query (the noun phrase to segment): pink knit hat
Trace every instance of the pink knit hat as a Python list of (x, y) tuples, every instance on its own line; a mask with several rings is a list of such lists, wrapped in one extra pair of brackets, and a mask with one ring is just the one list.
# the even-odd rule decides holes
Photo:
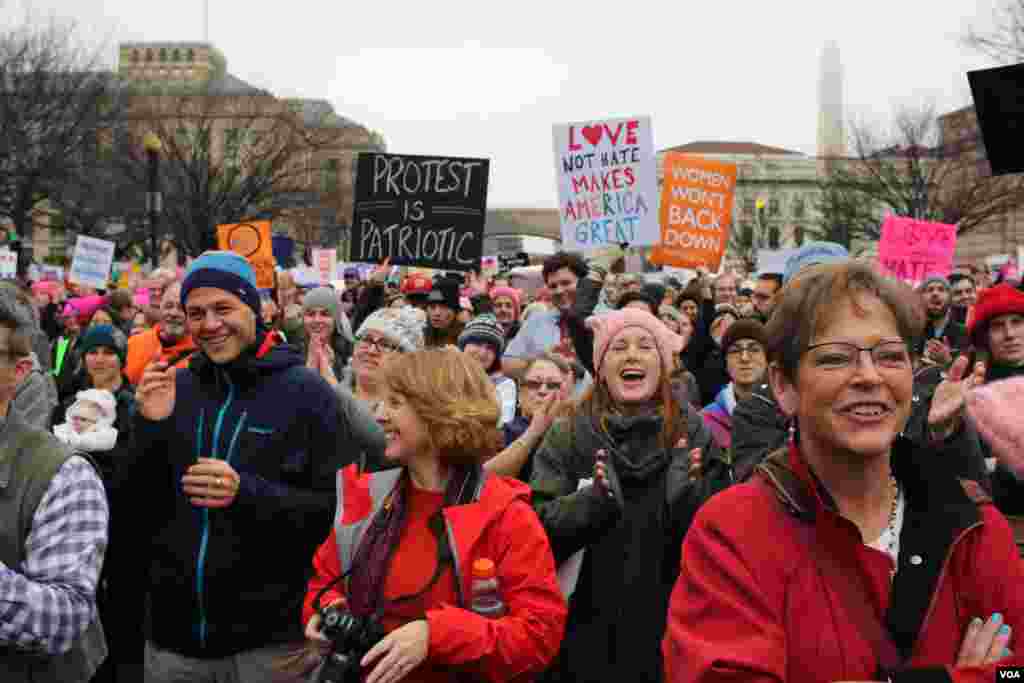
[(684, 346), (684, 339), (673, 332), (651, 313), (637, 308), (626, 308), (620, 310), (589, 317), (586, 321), (586, 325), (594, 334), (594, 348), (593, 355), (595, 371), (599, 373), (607, 350), (612, 341), (626, 328), (637, 327), (644, 329), (654, 337), (664, 367), (672, 368), (674, 364), (674, 357), (681, 352)]
[(516, 319), (520, 318), (521, 310), (520, 292), (516, 289), (511, 287), (493, 287), (490, 291), (490, 297), (492, 302), (496, 299), (502, 297), (509, 298), (513, 304)]
[(967, 396), (967, 411), (982, 438), (991, 446), (994, 455), (1004, 464), (1018, 475), (1024, 477), (1024, 426), (1019, 419), (1019, 408), (1024, 400), (1024, 377), (1017, 377), (991, 383), (970, 391)]

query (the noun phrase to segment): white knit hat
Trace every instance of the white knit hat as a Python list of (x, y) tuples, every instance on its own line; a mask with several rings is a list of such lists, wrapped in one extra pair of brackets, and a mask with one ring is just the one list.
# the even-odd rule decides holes
[(100, 415), (97, 421), (97, 426), (112, 427), (116, 418), (116, 400), (113, 394), (107, 390), (90, 389), (77, 392), (75, 401), (67, 412), (68, 419), (78, 414), (85, 403), (93, 404), (99, 408)]
[(425, 314), (421, 311), (411, 306), (406, 306), (402, 308), (387, 308), (379, 309), (365, 319), (355, 336), (360, 337), (367, 331), (376, 331), (385, 336), (400, 347), (404, 352), (415, 352), (424, 348), (424, 334), (423, 329), (426, 321)]

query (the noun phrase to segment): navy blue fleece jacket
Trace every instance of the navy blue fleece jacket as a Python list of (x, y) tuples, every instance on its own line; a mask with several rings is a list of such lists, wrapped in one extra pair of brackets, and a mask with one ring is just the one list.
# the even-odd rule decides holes
[[(335, 473), (360, 454), (330, 386), (305, 366), (295, 348), (260, 339), (235, 362), (217, 367), (203, 353), (196, 354), (188, 369), (177, 371), (175, 409), (168, 419), (154, 423), (137, 414), (135, 462), (132, 475), (141, 525), (138, 551), (146, 553), (147, 584), (151, 601), (152, 640), (159, 646), (190, 657), (215, 658), (274, 643), (301, 642), (301, 606), (313, 554), (329, 533), (336, 505)], [(240, 474), (240, 487), (234, 503), (224, 510), (194, 507), (182, 491), (181, 478), (198, 456), (224, 459)]]

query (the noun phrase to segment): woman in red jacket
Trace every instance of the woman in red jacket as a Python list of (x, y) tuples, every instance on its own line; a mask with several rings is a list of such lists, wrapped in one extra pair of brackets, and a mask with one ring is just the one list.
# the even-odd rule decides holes
[[(358, 617), (377, 619), (387, 634), (360, 659), (366, 683), (393, 683), (397, 681), (455, 681), (461, 672), (488, 681), (504, 681), (541, 672), (558, 651), (568, 610), (559, 589), (550, 544), (529, 503), (529, 487), (513, 480), (485, 474), (480, 464), (493, 455), (501, 437), (496, 428), (499, 412), (492, 384), (475, 361), (459, 352), (434, 350), (402, 355), (387, 366), (385, 373), (386, 397), (377, 408), (377, 417), (387, 436), (386, 458), (397, 467), (368, 475), (349, 466), (338, 477), (338, 511), (334, 530), (316, 554), (303, 615), (307, 637), (326, 646), (317, 606), (340, 605)], [(491, 619), (471, 610), (473, 563), (486, 559), (494, 563), (505, 615)]]
[(900, 436), (911, 410), (913, 376), (909, 344), (922, 331), (922, 304), (905, 285), (884, 279), (867, 266), (850, 262), (810, 268), (785, 287), (768, 326), (769, 378), (782, 411), (794, 422), (789, 447), (767, 457), (752, 480), (713, 497), (699, 512), (682, 546), (682, 570), (672, 595), (663, 650), (668, 681), (802, 681), (993, 681), (997, 666), (1024, 665), (1024, 570), (1006, 521), (976, 483), (956, 480), (941, 447), (961, 428), (965, 392), (980, 380), (981, 367), (964, 379), (966, 361), (958, 361), (936, 391), (929, 419), (934, 448), (920, 449)]

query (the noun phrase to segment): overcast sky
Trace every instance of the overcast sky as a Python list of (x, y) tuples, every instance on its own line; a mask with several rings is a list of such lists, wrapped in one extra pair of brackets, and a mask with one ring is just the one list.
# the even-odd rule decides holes
[[(705, 139), (751, 141), (815, 153), (819, 55), (826, 40), (838, 42), (844, 69), (847, 116), (883, 122), (895, 105), (933, 103), (941, 113), (970, 103), (965, 71), (991, 64), (959, 44), (968, 25), (988, 26), (996, 0), (775, 0), (711, 0), (703, 3), (648, 0), (573, 2), (556, 0), (409, 2), (405, 0), (257, 2), (253, 0), (209, 0), (209, 38), (226, 56), (230, 73), (283, 97), (327, 98), (340, 113), (383, 133), (391, 152), (489, 157), (491, 161), (490, 206), (556, 206), (557, 197), (551, 136), (551, 123), (634, 115), (652, 115), (656, 150)], [(112, 59), (117, 41), (203, 40), (203, 0), (0, 0), (0, 19), (9, 24), (26, 12), (76, 20), (81, 28), (106, 41)]]

